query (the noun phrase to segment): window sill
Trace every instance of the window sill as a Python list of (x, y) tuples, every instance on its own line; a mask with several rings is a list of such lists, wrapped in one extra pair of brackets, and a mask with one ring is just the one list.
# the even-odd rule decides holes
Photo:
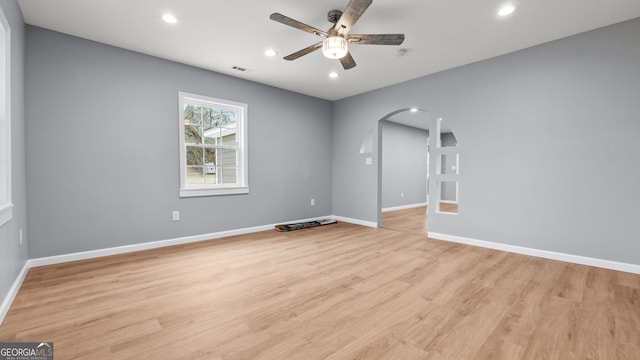
[(180, 197), (192, 197), (215, 196), (228, 195), (245, 194), (249, 194), (249, 187), (235, 187), (231, 188), (205, 189), (190, 188), (184, 189), (180, 189)]
[(11, 202), (8, 204), (2, 205), (2, 207), (0, 207), (0, 227), (1, 227), (12, 219), (12, 210), (14, 206)]

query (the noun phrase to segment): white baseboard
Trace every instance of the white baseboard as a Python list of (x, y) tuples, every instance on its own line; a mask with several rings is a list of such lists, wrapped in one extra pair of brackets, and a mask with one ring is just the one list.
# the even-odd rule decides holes
[(432, 232), (428, 232), (428, 237), (435, 239), (459, 243), (498, 250), (537, 257), (579, 264), (620, 271), (637, 274), (640, 274), (640, 265), (619, 262), (569, 254), (518, 246), (468, 238)]
[(190, 243), (252, 233), (274, 229), (275, 225), (285, 223), (294, 223), (312, 221), (329, 218), (354, 224), (371, 227), (377, 227), (377, 223), (337, 216), (329, 215), (327, 216), (296, 220), (240, 229), (211, 233), (177, 238), (136, 244), (73, 253), (39, 258), (29, 259), (25, 265), (28, 268), (51, 265), (75, 261), (127, 253)]
[(382, 212), (388, 212), (393, 211), (402, 210), (420, 207), (427, 206), (427, 203), (425, 202), (423, 203), (411, 204), (407, 205), (399, 206), (384, 208), (381, 209)]
[(356, 219), (343, 217), (334, 215), (332, 217), (334, 220), (341, 221), (353, 224), (369, 227), (377, 228), (378, 226), (376, 222), (373, 222)]
[(17, 277), (8, 292), (0, 306), (0, 325), (1, 325), (11, 306), (20, 289), (29, 269), (28, 260), (23, 266)]
[(440, 203), (451, 204), (458, 204), (458, 201), (452, 200), (440, 200)]
[(177, 238), (116, 247), (93, 250), (81, 252), (38, 258), (28, 260), (29, 267), (36, 267), (101, 257), (127, 253), (158, 248), (197, 242), (221, 238), (270, 230), (274, 229), (275, 225), (285, 223), (293, 223), (320, 220), (318, 219), (334, 218), (329, 215), (328, 216), (297, 220), (253, 227), (225, 231)]

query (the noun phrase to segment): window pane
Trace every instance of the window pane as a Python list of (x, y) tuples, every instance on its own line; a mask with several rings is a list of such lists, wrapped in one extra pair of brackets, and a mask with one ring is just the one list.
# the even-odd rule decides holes
[(205, 162), (206, 165), (212, 165), (212, 166), (216, 165), (217, 161), (216, 160), (216, 149), (208, 148), (204, 148), (204, 152)]
[(224, 120), (219, 124), (221, 135), (221, 143), (225, 145), (236, 145), (236, 131), (237, 127), (236, 118), (236, 113), (227, 111), (223, 113), (225, 115), (223, 116)]
[(216, 166), (214, 165), (210, 165), (208, 164), (204, 166), (204, 171), (205, 175), (215, 175), (217, 171), (216, 170)]
[(226, 131), (227, 135), (223, 136), (222, 136), (221, 140), (223, 145), (230, 146), (237, 146), (236, 137), (235, 129), (234, 128), (232, 133), (231, 131)]
[(218, 151), (217, 166), (222, 167), (231, 167), (235, 168), (237, 165), (237, 151), (232, 149), (219, 149)]
[(228, 184), (237, 182), (237, 151), (235, 150), (223, 149), (218, 151), (218, 156), (217, 161), (218, 169), (219, 183)]
[(189, 166), (193, 165), (202, 167), (203, 163), (203, 149), (200, 147), (190, 146), (186, 146), (186, 160), (187, 166)]
[(184, 125), (198, 125), (202, 124), (202, 108), (203, 107), (189, 104), (184, 104)]
[(216, 177), (217, 170), (216, 166), (216, 149), (204, 148), (205, 166), (205, 184), (217, 184)]
[(202, 184), (204, 183), (204, 179), (203, 170), (202, 166), (188, 166), (187, 169), (187, 184), (192, 185)]
[(203, 107), (203, 135), (205, 144), (215, 144), (215, 138), (213, 135), (215, 127), (214, 120), (214, 109), (210, 107)]
[(220, 178), (218, 178), (218, 183), (223, 184), (233, 184), (237, 183), (237, 168), (235, 167), (218, 167), (218, 171), (216, 175)]
[(216, 145), (216, 140), (219, 136), (219, 128), (213, 127), (205, 130), (203, 136), (204, 134), (204, 143), (207, 144), (212, 145)]
[(205, 173), (205, 183), (208, 184), (217, 184), (217, 174), (215, 173), (215, 167), (213, 167), (207, 170), (213, 170), (214, 172), (212, 173)]
[[(204, 183), (209, 184), (216, 184), (217, 175), (217, 169), (214, 161), (209, 162), (209, 161), (205, 164), (204, 169)], [(205, 157), (207, 156), (207, 152), (205, 149)], [(212, 153), (215, 154), (215, 152)]]
[(213, 109), (211, 120), (212, 127), (206, 131), (206, 144), (225, 145), (235, 145), (236, 121), (236, 112), (219, 109)]
[(185, 143), (190, 144), (201, 144), (202, 142), (201, 127), (196, 125), (185, 125), (184, 127), (185, 139)]

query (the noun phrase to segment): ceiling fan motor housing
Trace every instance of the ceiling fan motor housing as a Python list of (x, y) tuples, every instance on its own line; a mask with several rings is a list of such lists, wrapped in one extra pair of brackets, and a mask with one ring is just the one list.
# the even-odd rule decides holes
[(334, 24), (336, 24), (342, 15), (343, 12), (339, 10), (330, 10), (328, 13), (327, 17), (328, 21)]

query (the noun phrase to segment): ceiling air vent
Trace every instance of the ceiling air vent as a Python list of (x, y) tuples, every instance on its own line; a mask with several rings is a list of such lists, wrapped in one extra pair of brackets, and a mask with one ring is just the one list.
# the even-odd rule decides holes
[(249, 69), (239, 66), (235, 65), (231, 68), (233, 69), (241, 72), (250, 72), (253, 70)]

